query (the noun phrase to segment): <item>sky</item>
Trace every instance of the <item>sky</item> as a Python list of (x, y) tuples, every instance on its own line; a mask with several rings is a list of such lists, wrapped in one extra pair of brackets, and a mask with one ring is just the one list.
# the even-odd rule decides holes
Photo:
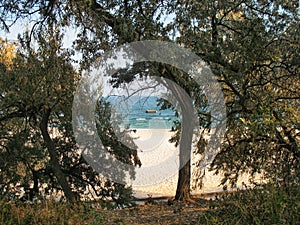
[[(29, 29), (33, 26), (33, 22), (31, 22), (27, 19), (25, 20), (19, 20), (11, 27), (10, 28), (9, 32), (5, 32), (4, 30), (0, 30), (0, 37), (5, 38), (3, 39), (7, 38), (10, 41), (17, 41), (18, 39), (18, 35), (23, 33), (26, 29), (31, 30)], [(76, 36), (76, 32), (74, 29), (68, 28), (64, 33), (65, 37), (64, 38), (64, 46), (68, 48), (72, 46), (72, 42), (75, 40)]]
[[(30, 30), (33, 25), (33, 23), (28, 20), (19, 20), (10, 28), (9, 32), (5, 32), (4, 30), (0, 30), (0, 37), (4, 39), (6, 39), (11, 42), (18, 41), (18, 35), (23, 33), (27, 30)], [(64, 34), (63, 43), (64, 48), (72, 48), (72, 44), (74, 40), (75, 41), (77, 34), (75, 29), (67, 28), (66, 29), (63, 33)], [(76, 52), (74, 57), (72, 57), (76, 60), (78, 60), (82, 57), (81, 56), (78, 52)]]

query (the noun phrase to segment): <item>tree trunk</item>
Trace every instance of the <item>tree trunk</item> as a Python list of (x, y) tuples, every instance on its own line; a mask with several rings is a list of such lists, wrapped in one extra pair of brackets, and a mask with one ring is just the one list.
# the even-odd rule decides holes
[(69, 202), (76, 202), (79, 198), (79, 196), (74, 192), (72, 190), (67, 180), (66, 176), (61, 169), (56, 151), (55, 143), (54, 143), (49, 134), (48, 129), (48, 120), (50, 115), (51, 109), (47, 108), (44, 112), (40, 126), (43, 138), (46, 144), (50, 157), (50, 164), (53, 171), (54, 175), (56, 178), (63, 191), (66, 198)]
[[(186, 110), (183, 110), (182, 117), (182, 123), (181, 136), (179, 146), (180, 156), (179, 161), (180, 159), (180, 166), (176, 191), (175, 200), (182, 201), (190, 201), (191, 199), (190, 191), (191, 171), (191, 160), (190, 160), (192, 148), (191, 147), (192, 143), (193, 131), (193, 127), (191, 122), (191, 117), (188, 117), (190, 113), (184, 112)], [(186, 113), (185, 115), (183, 114)]]
[(177, 186), (175, 197), (175, 200), (180, 201), (191, 201), (190, 189), (191, 173), (191, 162), (190, 157), (191, 159), (192, 143), (193, 133), (195, 124), (194, 123), (194, 111), (193, 104), (189, 95), (183, 89), (176, 85), (172, 82), (167, 81), (168, 87), (172, 92), (180, 104), (182, 116), (181, 130), (181, 134), (179, 146), (179, 153), (180, 151), (179, 159), (180, 165)]
[(176, 191), (175, 200), (180, 201), (185, 201), (190, 199), (191, 198), (190, 193), (190, 181), (191, 177), (190, 166), (190, 161), (188, 161), (184, 167), (179, 170), (179, 174), (178, 178), (177, 187)]
[(39, 186), (38, 179), (38, 172), (33, 169), (32, 171), (33, 183), (33, 188), (29, 189), (29, 193), (28, 200), (33, 201), (35, 196), (39, 193), (39, 191), (38, 184)]

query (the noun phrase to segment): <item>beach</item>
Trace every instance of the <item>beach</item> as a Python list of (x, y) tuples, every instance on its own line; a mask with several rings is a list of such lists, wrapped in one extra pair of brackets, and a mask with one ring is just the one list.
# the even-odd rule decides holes
[[(142, 198), (147, 197), (150, 195), (154, 197), (165, 196), (174, 196), (175, 194), (178, 177), (179, 159), (179, 147), (176, 148), (174, 144), (169, 142), (169, 139), (175, 134), (169, 130), (171, 129), (137, 129), (129, 134), (134, 138), (134, 141), (138, 147), (138, 155), (141, 161), (142, 165), (139, 171), (137, 171), (137, 181), (132, 183), (135, 197)], [(202, 189), (196, 188), (192, 190), (192, 194), (199, 194), (224, 191), (220, 185), (221, 179), (221, 175), (216, 175), (212, 172), (206, 171), (204, 179), (204, 185)], [(194, 164), (200, 156), (199, 155), (191, 154), (192, 163), (192, 174), (202, 168), (197, 168)], [(238, 187), (243, 188), (243, 183), (248, 184), (248, 175), (244, 174), (238, 181)], [(192, 180), (196, 177), (192, 175)], [(191, 186), (194, 186), (193, 181)]]

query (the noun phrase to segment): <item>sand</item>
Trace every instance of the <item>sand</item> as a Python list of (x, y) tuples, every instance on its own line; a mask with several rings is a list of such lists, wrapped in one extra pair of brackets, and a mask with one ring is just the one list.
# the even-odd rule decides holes
[[(169, 140), (174, 133), (166, 129), (137, 129), (136, 132), (131, 132), (131, 136), (135, 138), (135, 142), (138, 147), (138, 155), (143, 165), (137, 170), (137, 178), (132, 184), (134, 192), (136, 197), (148, 197), (148, 195), (157, 196), (174, 196), (175, 194), (178, 176), (179, 160), (179, 147), (176, 148), (174, 144), (169, 142)], [(197, 188), (192, 191), (193, 194), (197, 194), (214, 192), (218, 192), (223, 190), (221, 186), (219, 185), (221, 180), (221, 175), (215, 175), (211, 172), (206, 171), (206, 175), (204, 179), (204, 187), (201, 189)], [(244, 174), (238, 182), (238, 186), (241, 187), (243, 183), (247, 183), (248, 176)], [(191, 153), (192, 163), (197, 161), (198, 156)], [(198, 169), (195, 165), (192, 165), (192, 172)]]

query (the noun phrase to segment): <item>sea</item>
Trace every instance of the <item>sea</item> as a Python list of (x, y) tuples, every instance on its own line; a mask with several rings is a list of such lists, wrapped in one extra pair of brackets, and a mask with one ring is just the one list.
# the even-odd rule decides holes
[(159, 104), (158, 105), (160, 97), (156, 96), (136, 96), (134, 95), (129, 97), (112, 95), (113, 96), (108, 96), (102, 98), (106, 101), (109, 102), (112, 108), (113, 116), (114, 118), (119, 120), (120, 122), (119, 126), (124, 128), (124, 127), (132, 129), (171, 129), (174, 125), (174, 121), (178, 120), (179, 118), (175, 116), (175, 111), (171, 109), (166, 109), (162, 110)]

